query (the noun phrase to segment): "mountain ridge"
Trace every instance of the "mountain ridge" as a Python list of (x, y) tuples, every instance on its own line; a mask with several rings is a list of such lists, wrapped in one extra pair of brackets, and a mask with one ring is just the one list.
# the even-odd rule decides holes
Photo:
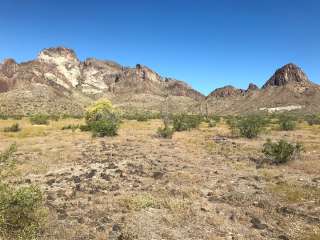
[[(74, 50), (63, 47), (53, 47), (41, 50), (34, 60), (18, 63), (13, 58), (4, 59), (0, 66), (0, 111), (11, 113), (15, 111), (21, 114), (25, 114), (37, 112), (53, 112), (60, 111), (74, 114), (83, 112), (84, 107), (94, 100), (105, 96), (123, 108), (133, 108), (160, 111), (162, 110), (164, 100), (169, 96), (172, 108), (178, 111), (199, 112), (203, 103), (207, 104), (212, 112), (220, 113), (236, 113), (289, 104), (308, 104), (318, 100), (320, 86), (311, 82), (301, 68), (291, 62), (276, 70), (260, 89), (256, 84), (250, 83), (247, 89), (240, 89), (230, 85), (214, 89), (207, 97), (184, 82), (168, 77), (164, 77), (145, 65), (137, 64), (133, 67), (128, 67), (110, 60), (100, 60), (89, 56), (83, 61), (79, 60)], [(42, 97), (41, 91), (48, 92), (47, 97)], [(82, 109), (77, 112), (77, 108)]]

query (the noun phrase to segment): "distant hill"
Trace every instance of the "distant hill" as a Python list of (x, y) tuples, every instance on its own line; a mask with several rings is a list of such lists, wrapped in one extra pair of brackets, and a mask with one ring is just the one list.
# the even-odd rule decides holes
[(320, 112), (320, 86), (311, 82), (303, 71), (299, 67), (291, 63), (279, 68), (260, 90), (255, 84), (250, 84), (247, 90), (234, 88), (233, 86), (228, 86), (214, 90), (206, 99), (209, 112), (221, 114), (238, 114), (265, 111), (272, 111), (284, 109), (296, 109), (305, 112)]

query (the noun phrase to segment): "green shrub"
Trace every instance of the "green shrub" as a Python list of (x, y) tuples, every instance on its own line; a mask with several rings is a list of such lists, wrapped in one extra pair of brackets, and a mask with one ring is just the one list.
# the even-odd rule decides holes
[(157, 133), (159, 137), (171, 139), (175, 131), (173, 130), (175, 129), (168, 127), (170, 126), (166, 126), (162, 128), (160, 128), (162, 127), (158, 128)]
[(71, 129), (74, 133), (75, 130), (80, 128), (80, 125), (78, 124), (68, 124), (70, 125), (63, 126), (61, 130), (70, 130)]
[(299, 143), (294, 144), (290, 143), (285, 140), (280, 140), (277, 142), (272, 143), (270, 139), (268, 139), (266, 143), (263, 145), (263, 149), (262, 151), (268, 159), (272, 161), (272, 163), (276, 164), (280, 164), (285, 163), (295, 158), (300, 155), (301, 151), (303, 151), (303, 146)]
[(190, 130), (194, 128), (196, 128), (200, 125), (201, 121), (202, 120), (200, 116), (196, 115), (195, 115), (180, 114), (173, 117), (173, 127), (175, 131), (183, 131)]
[(12, 239), (31, 240), (36, 239), (39, 234), (41, 226), (43, 219), (42, 196), (41, 192), (38, 187), (30, 186), (20, 187), (16, 189), (5, 184), (0, 184), (0, 232), (2, 239)]
[(237, 130), (239, 133), (241, 137), (245, 137), (250, 139), (253, 138), (257, 137), (264, 129), (267, 123), (266, 119), (258, 115), (252, 115), (248, 116), (239, 118), (234, 118), (227, 121), (227, 122), (233, 131)]
[(93, 134), (94, 138), (95, 137), (113, 136), (117, 135), (117, 133), (119, 126), (119, 121), (116, 120), (116, 119), (113, 121), (109, 119), (107, 120), (101, 120), (93, 122), (92, 122), (88, 125), (90, 130)]
[(320, 125), (320, 116), (318, 115), (307, 115), (306, 117), (305, 115), (305, 120), (310, 126), (315, 125)]
[(21, 120), (23, 117), (23, 115), (14, 115), (10, 117), (13, 119), (16, 120)]
[(124, 119), (131, 120), (143, 121), (147, 121), (151, 119), (160, 119), (160, 113), (156, 112), (144, 111), (141, 112), (136, 111), (132, 112), (127, 112), (123, 113), (121, 117)]
[(22, 129), (20, 128), (18, 123), (14, 123), (16, 124), (13, 124), (9, 127), (4, 128), (4, 130), (2, 131), (7, 132), (18, 132)]
[(50, 116), (41, 114), (37, 114), (30, 117), (31, 124), (36, 125), (45, 125), (49, 124), (49, 117)]
[(9, 117), (8, 116), (4, 114), (0, 114), (0, 120), (7, 120)]
[(12, 156), (17, 149), (16, 144), (11, 144), (9, 148), (0, 154), (0, 227), (0, 239), (17, 240), (17, 239), (24, 240), (35, 240), (39, 234), (44, 215), (44, 211), (41, 191), (36, 186), (26, 186), (20, 187), (14, 186), (11, 182), (9, 186), (6, 182), (8, 172), (14, 170), (15, 162)]
[(3, 152), (0, 152), (0, 164), (1, 164), (7, 161), (13, 154), (13, 153), (17, 151), (17, 147), (16, 143), (14, 143), (10, 145), (10, 147)]
[(212, 128), (210, 127), (214, 127), (218, 124), (216, 123), (219, 123), (221, 118), (218, 116), (216, 116), (212, 115), (214, 116), (209, 116), (205, 118), (205, 122), (207, 122), (209, 127)]
[(81, 125), (80, 124), (79, 129), (84, 132), (90, 131), (90, 127), (89, 126), (84, 124), (85, 125)]
[(94, 134), (92, 135), (96, 137), (113, 136), (117, 135), (117, 132), (120, 125), (120, 119), (119, 115), (112, 105), (110, 101), (103, 99), (98, 101), (88, 108), (86, 112), (86, 123), (87, 127), (80, 126), (81, 131), (89, 130)]
[(148, 121), (150, 119), (148, 113), (143, 113), (145, 112), (141, 113), (138, 113), (136, 117), (137, 122), (138, 121), (142, 121), (140, 122), (144, 121)]
[(50, 115), (49, 118), (50, 120), (55, 121), (59, 121), (60, 117), (59, 115)]
[(295, 129), (296, 127), (296, 119), (294, 117), (290, 116), (283, 115), (279, 117), (279, 126), (280, 130), (286, 131), (290, 131)]

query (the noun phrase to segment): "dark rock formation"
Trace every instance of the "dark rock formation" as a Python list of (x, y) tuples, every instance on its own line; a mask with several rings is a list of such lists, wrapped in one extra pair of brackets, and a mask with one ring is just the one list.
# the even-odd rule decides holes
[(277, 70), (273, 76), (263, 85), (263, 89), (274, 86), (284, 86), (288, 84), (294, 84), (307, 85), (311, 83), (310, 81), (304, 72), (296, 65), (291, 63), (284, 66)]

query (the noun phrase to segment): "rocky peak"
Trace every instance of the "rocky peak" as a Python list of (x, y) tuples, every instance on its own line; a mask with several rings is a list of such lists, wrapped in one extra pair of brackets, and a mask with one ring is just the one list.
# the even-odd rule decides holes
[(5, 76), (9, 78), (13, 77), (13, 76), (17, 69), (18, 65), (14, 59), (8, 58), (10, 59), (5, 59), (1, 65), (0, 66), (1, 73), (5, 75)]
[(267, 88), (273, 86), (284, 86), (288, 84), (291, 84), (306, 85), (311, 83), (307, 76), (306, 75), (302, 70), (301, 68), (294, 64), (290, 63), (286, 65), (277, 70), (276, 71), (272, 77), (266, 82), (262, 88)]
[(244, 91), (245, 90), (239, 89), (238, 89), (230, 85), (226, 85), (228, 86), (223, 86), (225, 87), (215, 89), (212, 93), (210, 93), (208, 97), (217, 97), (222, 98), (232, 96), (236, 96), (243, 95)]
[(250, 83), (247, 89), (247, 91), (259, 90), (259, 87), (256, 85), (252, 83)]
[(79, 63), (79, 61), (77, 57), (75, 52), (71, 49), (63, 47), (55, 47), (53, 48), (48, 48), (41, 51), (38, 55), (38, 60), (44, 62), (60, 63), (64, 62), (68, 62)]
[(52, 65), (55, 69), (49, 72), (45, 73), (45, 77), (50, 81), (56, 82), (58, 84), (68, 89), (76, 87), (80, 84), (81, 76), (81, 65), (74, 51), (70, 49), (62, 47), (57, 47), (53, 48), (48, 48), (41, 51), (38, 56), (38, 61), (47, 65)]

